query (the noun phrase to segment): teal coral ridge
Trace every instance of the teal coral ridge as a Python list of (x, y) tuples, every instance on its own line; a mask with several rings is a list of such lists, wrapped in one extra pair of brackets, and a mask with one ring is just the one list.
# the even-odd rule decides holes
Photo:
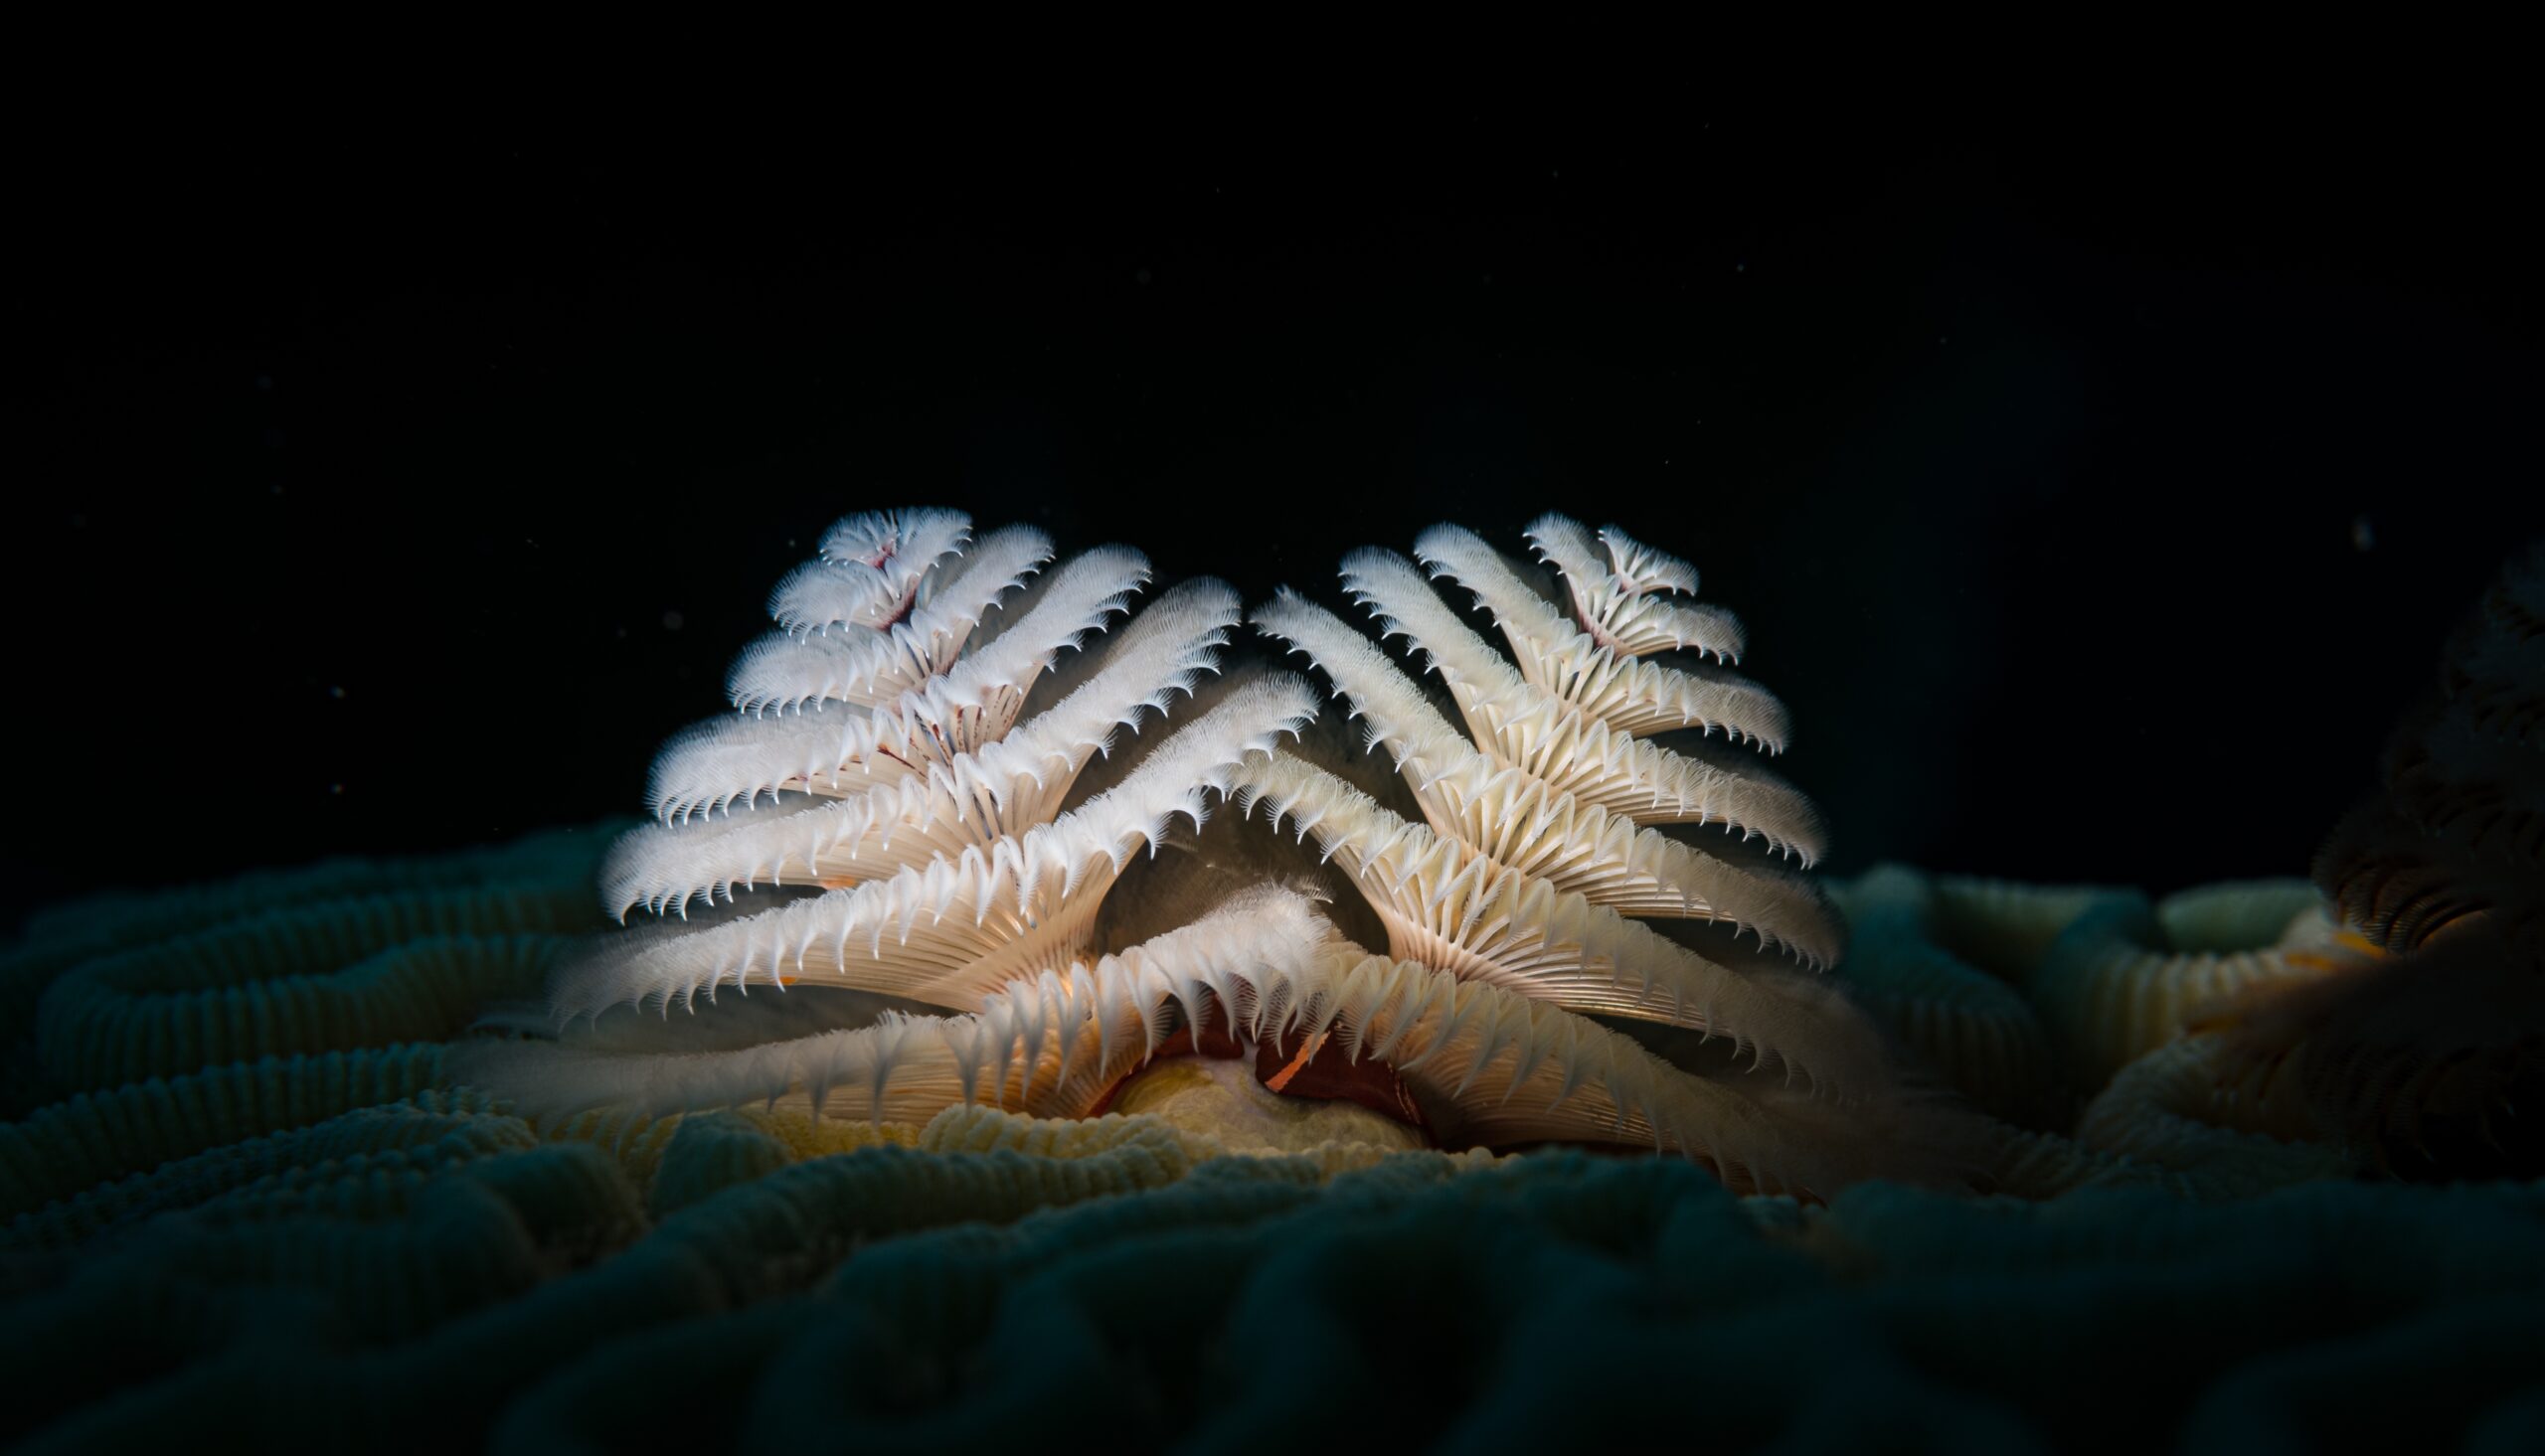
[(533, 998), (572, 940), (560, 934), (451, 934), (424, 932), (422, 926), (545, 920), (558, 906), (506, 896), (494, 903), (435, 894), (405, 901), (372, 900), (278, 916), (241, 928), (194, 936), (164, 951), (132, 952), (67, 974), (45, 997), (40, 1035), (49, 1073), (66, 1086), (105, 1086), (254, 1057), (442, 1039), (463, 1031), (489, 1001)]
[(0, 1226), (0, 1238), (12, 1245), (66, 1247), (132, 1225), (155, 1214), (252, 1194), (264, 1199), (286, 1199), (291, 1191), (323, 1186), (342, 1176), (434, 1170), (486, 1154), (535, 1146), (539, 1140), (529, 1125), (511, 1117), (491, 1116), (493, 1100), (481, 1093), (448, 1094), (424, 1091), (396, 1104), (362, 1107), (312, 1126), (270, 1133), (169, 1160), (146, 1172), (94, 1186), (22, 1214)]
[(42, 1102), (83, 1088), (51, 1082), (38, 1063), (36, 1007), (52, 985), (72, 971), (125, 952), (300, 906), (501, 886), (518, 890), (569, 890), (587, 901), (593, 864), (616, 824), (529, 837), (501, 848), (394, 861), (330, 860), (290, 871), (266, 871), (151, 894), (117, 890), (51, 908), (30, 920), (18, 947), (0, 955), (0, 1115), (24, 1115)]
[(105, 894), (41, 915), (0, 966), (0, 1091), (14, 1120), (0, 1125), (0, 1220), (161, 1164), (442, 1086), (442, 1045), (500, 1000), (531, 997), (576, 936), (602, 923), (589, 887), (613, 826), (536, 835), (512, 845), (407, 862), (339, 861), (149, 895)]
[(356, 1109), (391, 1102), (441, 1086), (442, 1046), (427, 1044), (266, 1058), (76, 1095), (0, 1128), (0, 1217), (23, 1213), (114, 1178), (146, 1173), (165, 1162), (280, 1130), (304, 1127)]

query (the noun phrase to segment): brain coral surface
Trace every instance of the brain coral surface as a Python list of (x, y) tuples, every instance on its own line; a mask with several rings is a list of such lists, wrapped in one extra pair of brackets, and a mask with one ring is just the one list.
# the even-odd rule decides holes
[[(654, 1119), (602, 1112), (538, 1124), (449, 1076), (443, 1062), (484, 1008), (526, 995), (596, 918), (589, 891), (605, 834), (586, 831), (431, 862), (336, 863), (158, 896), (91, 901), (45, 917), (0, 969), (9, 1114), (0, 1138), (7, 1290), (0, 1351), (12, 1375), (0, 1434), (24, 1451), (138, 1449), (179, 1441), (294, 1449), (1037, 1449), (1087, 1436), (1108, 1449), (1294, 1450), (1303, 1439), (1402, 1449), (1567, 1449), (1655, 1438), (1713, 1449), (2290, 1449), (2389, 1441), (2502, 1452), (2545, 1450), (2545, 1187), (2517, 1182), (2429, 1187), (2320, 1180), (2205, 1203), (2178, 1183), (2086, 1187), (2032, 1202), (1860, 1183), (1819, 1206), (1734, 1195), (1692, 1162), (1555, 1150), (1491, 1158), (1341, 1142), (1254, 1157), (1152, 1115), (1048, 1121), (967, 1105), (915, 1127), (753, 1109)], [(1978, 1086), (2027, 1109), (2054, 1093), (2010, 1071)]]

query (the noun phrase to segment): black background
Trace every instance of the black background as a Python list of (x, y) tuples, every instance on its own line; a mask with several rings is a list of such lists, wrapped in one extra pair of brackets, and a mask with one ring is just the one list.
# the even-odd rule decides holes
[(1453, 518), (1518, 551), (1517, 527), (1552, 506), (1688, 556), (1752, 633), (1747, 668), (1792, 707), (1796, 744), (1781, 764), (1829, 814), (1838, 872), (1894, 857), (1941, 869), (2172, 886), (2291, 872), (2360, 792), (2391, 721), (2426, 684), (2443, 634), (2516, 543), (2545, 530), (2535, 437), (2539, 311), (2524, 119), (2462, 108), (1920, 119), (1667, 105), (1627, 114), (1513, 117), (1451, 106), (1333, 127), (1007, 126), (991, 142), (860, 121), (725, 134), (612, 123), (588, 134), (189, 127), (21, 158), (14, 176), (6, 389), (17, 795), (2, 917), (103, 884), (162, 884), (341, 852), (408, 854), (636, 810), (654, 745), (717, 708), (724, 664), (759, 629), (765, 590), (840, 513), (916, 501), (1043, 522), (1067, 545), (1139, 544), (1170, 577), (1209, 570), (1258, 598), (1280, 580), (1325, 581), (1341, 552)]

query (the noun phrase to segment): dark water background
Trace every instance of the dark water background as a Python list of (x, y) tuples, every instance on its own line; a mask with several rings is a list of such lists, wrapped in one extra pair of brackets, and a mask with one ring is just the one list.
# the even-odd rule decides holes
[(724, 665), (759, 628), (765, 589), (844, 511), (919, 501), (1043, 522), (1069, 547), (1125, 539), (1174, 575), (1216, 571), (1256, 598), (1281, 580), (1326, 580), (1340, 552), (1454, 518), (1516, 550), (1523, 521), (1556, 506), (1690, 557), (1752, 631), (1747, 667), (1792, 707), (1796, 745), (1781, 764), (1829, 814), (1840, 873), (1891, 857), (1949, 870), (2174, 887), (2221, 877), (2299, 873), (2431, 668), (2441, 637), (2512, 546), (2545, 529), (2536, 434), (2540, 312), (2525, 120), (2479, 109), (1966, 118), (1724, 111), (1689, 102), (1595, 118), (1421, 112), (1197, 142), (1167, 116), (956, 141), (920, 116), (720, 135), (622, 121), (573, 136), (183, 127), (21, 159), (3, 423), (15, 462), (9, 585), (20, 776), (0, 918), (99, 885), (170, 883), (338, 852), (407, 854), (634, 810), (659, 739), (717, 709)]

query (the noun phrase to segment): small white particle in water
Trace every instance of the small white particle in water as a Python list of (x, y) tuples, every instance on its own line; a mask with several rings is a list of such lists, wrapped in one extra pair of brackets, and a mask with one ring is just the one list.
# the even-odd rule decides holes
[(681, 630), (684, 624), (684, 617), (678, 610), (667, 610), (662, 615), (661, 621), (666, 630), (676, 631)]
[(2351, 540), (2356, 552), (2365, 553), (2373, 549), (2375, 542), (2373, 524), (2368, 514), (2362, 513), (2354, 518), (2350, 530)]
[(330, 686), (329, 693), (330, 699), (341, 700), (346, 697), (346, 690), (341, 686)]

